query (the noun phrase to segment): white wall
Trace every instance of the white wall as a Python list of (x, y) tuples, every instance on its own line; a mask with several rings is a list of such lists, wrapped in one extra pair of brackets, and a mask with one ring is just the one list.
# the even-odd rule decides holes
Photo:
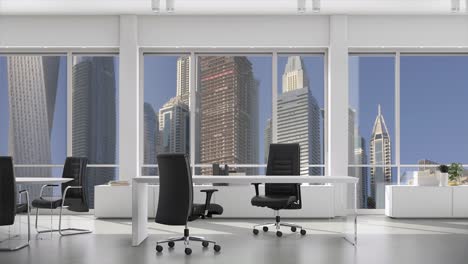
[(235, 47), (240, 46), (245, 47), (300, 46), (315, 47), (313, 46), (326, 47), (328, 44), (328, 28), (329, 20), (327, 16), (226, 16), (213, 17), (192, 16), (139, 16), (139, 44), (142, 46), (180, 46), (211, 47), (216, 46), (220, 47), (224, 46)]
[(119, 16), (0, 16), (0, 47), (8, 46), (13, 47), (79, 47), (83, 46), (88, 47), (119, 47)]
[(47, 51), (47, 47), (86, 51), (85, 47), (121, 48), (120, 70), (121, 90), (120, 103), (120, 153), (121, 179), (129, 179), (138, 175), (138, 119), (139, 99), (138, 80), (139, 74), (138, 47), (181, 47), (187, 51), (192, 47), (218, 47), (221, 52), (227, 47), (261, 48), (275, 47), (328, 48), (329, 80), (329, 108), (330, 118), (328, 136), (329, 154), (328, 174), (345, 174), (347, 165), (347, 95), (347, 72), (348, 68), (347, 53), (349, 48), (435, 47), (468, 47), (468, 17), (455, 15), (435, 16), (290, 16), (145, 16), (125, 15), (121, 16), (0, 16), (0, 52), (15, 51), (26, 46), (32, 50)]
[(453, 16), (350, 16), (348, 20), (348, 45), (352, 47), (447, 47), (468, 46), (468, 17), (451, 15)]

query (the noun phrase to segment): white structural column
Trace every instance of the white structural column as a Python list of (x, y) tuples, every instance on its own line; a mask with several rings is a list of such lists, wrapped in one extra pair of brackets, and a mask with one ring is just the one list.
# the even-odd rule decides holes
[[(138, 38), (138, 23), (137, 16), (133, 15), (120, 15), (120, 60), (119, 115), (119, 131), (120, 135), (119, 139), (120, 145), (119, 151), (120, 171), (120, 180), (127, 180), (140, 176), (139, 158), (141, 154), (139, 149), (140, 143), (140, 103), (139, 80), (139, 61)], [(140, 225), (146, 224), (147, 220), (147, 214), (141, 213), (147, 210), (147, 199), (142, 199), (142, 197), (147, 197), (147, 184), (132, 185), (132, 214), (140, 217), (133, 217), (132, 227), (132, 231), (138, 234), (138, 237), (146, 238), (148, 230), (136, 228)], [(141, 243), (141, 241), (134, 241), (131, 243)]]
[[(330, 25), (328, 63), (328, 94), (327, 98), (328, 102), (328, 121), (327, 138), (328, 142), (327, 163), (327, 175), (348, 175), (348, 57), (347, 34), (348, 29), (347, 24), (347, 16), (343, 15), (334, 15), (330, 17)], [(347, 196), (346, 186), (340, 184), (335, 187), (335, 215), (345, 215)]]
[(139, 69), (138, 42), (137, 44), (138, 37), (137, 16), (133, 15), (120, 15), (120, 39), (119, 98), (119, 155), (120, 171), (119, 175), (121, 180), (131, 180), (131, 178), (139, 176), (139, 119)]

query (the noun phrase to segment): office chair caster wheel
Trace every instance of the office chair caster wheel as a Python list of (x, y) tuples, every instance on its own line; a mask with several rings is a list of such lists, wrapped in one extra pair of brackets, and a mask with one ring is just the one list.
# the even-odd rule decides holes
[(206, 248), (207, 247), (209, 246), (209, 242), (205, 241), (203, 241), (202, 244), (202, 246)]
[(302, 235), (306, 235), (306, 230), (305, 229), (301, 229), (300, 234)]
[(214, 248), (215, 252), (219, 252), (221, 250), (221, 246), (217, 245), (214, 245)]
[(258, 235), (259, 231), (257, 229), (253, 229), (253, 233), (254, 235)]
[(281, 237), (282, 236), (282, 232), (281, 231), (277, 231), (276, 234), (277, 237)]
[(185, 253), (186, 255), (190, 255), (192, 252), (191, 248), (185, 248)]
[(294, 232), (296, 232), (297, 228), (295, 227), (291, 227), (291, 231)]
[(175, 243), (171, 241), (169, 242), (168, 243), (169, 248), (173, 248), (175, 245)]
[(268, 232), (269, 228), (268, 230), (268, 227), (264, 226), (263, 229), (264, 232)]
[(157, 245), (156, 247), (156, 251), (158, 252), (162, 252), (163, 251), (163, 247), (161, 245)]

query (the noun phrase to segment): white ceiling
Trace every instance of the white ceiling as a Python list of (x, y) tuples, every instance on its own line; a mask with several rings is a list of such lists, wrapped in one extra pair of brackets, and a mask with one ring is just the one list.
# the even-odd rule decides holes
[[(0, 14), (7, 15), (25, 14), (42, 15), (52, 14), (56, 15), (65, 14), (153, 14), (151, 7), (151, 0), (0, 0)], [(466, 14), (466, 4), (468, 0), (320, 0), (320, 14), (450, 14), (453, 1), (459, 1), (461, 10), (458, 14)], [(277, 14), (297, 14), (298, 0), (173, 0), (175, 4), (175, 11), (172, 15), (225, 15), (248, 14), (256, 15)], [(306, 0), (306, 14), (315, 14), (312, 10), (312, 0)], [(166, 0), (160, 0), (161, 15), (165, 15)]]

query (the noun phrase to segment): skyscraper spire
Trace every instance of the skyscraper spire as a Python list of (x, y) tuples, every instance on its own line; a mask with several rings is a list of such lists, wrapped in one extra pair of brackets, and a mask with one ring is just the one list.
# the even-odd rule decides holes
[(300, 56), (289, 56), (282, 78), (283, 86), (283, 93), (302, 88), (309, 87), (309, 82), (306, 74), (305, 73), (305, 67), (303, 62)]

